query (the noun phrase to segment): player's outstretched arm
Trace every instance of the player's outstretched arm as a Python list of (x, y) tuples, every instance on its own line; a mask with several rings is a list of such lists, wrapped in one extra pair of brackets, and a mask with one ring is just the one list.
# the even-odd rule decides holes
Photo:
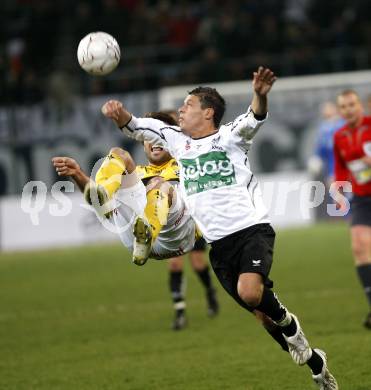
[(255, 115), (263, 117), (267, 114), (268, 109), (268, 105), (267, 96), (277, 78), (273, 72), (269, 68), (265, 68), (260, 66), (257, 71), (253, 73), (253, 82), (252, 80), (253, 92), (254, 92), (251, 107)]
[(74, 159), (67, 157), (55, 157), (51, 159), (58, 175), (63, 177), (67, 177), (67, 176), (71, 177), (75, 181), (79, 188), (81, 192), (84, 192), (85, 186), (91, 180), (82, 170), (79, 165)]
[[(160, 120), (148, 117), (144, 118), (137, 118), (124, 107), (122, 103), (116, 100), (110, 100), (102, 106), (101, 111), (106, 117), (112, 119), (116, 126), (120, 128), (123, 133), (129, 137), (141, 142), (145, 140), (155, 145), (160, 145), (169, 150), (169, 143), (173, 142), (174, 135), (181, 133), (178, 126), (170, 126), (166, 123)], [(171, 132), (165, 137), (163, 131)]]
[(225, 126), (228, 130), (227, 132), (233, 141), (239, 144), (240, 147), (246, 150), (250, 148), (251, 144), (251, 141), (267, 117), (268, 107), (267, 96), (277, 78), (269, 68), (260, 67), (253, 75), (253, 79), (252, 83), (253, 89), (253, 96), (252, 101), (247, 113), (240, 115), (236, 119)]

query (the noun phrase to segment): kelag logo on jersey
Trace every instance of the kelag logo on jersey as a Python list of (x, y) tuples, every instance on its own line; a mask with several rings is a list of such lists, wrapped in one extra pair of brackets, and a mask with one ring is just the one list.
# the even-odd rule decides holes
[(190, 195), (212, 189), (231, 185), (236, 183), (235, 173), (233, 165), (227, 156), (225, 151), (213, 151), (199, 156), (195, 159), (181, 159), (182, 171), (184, 178), (184, 183), (187, 194)]

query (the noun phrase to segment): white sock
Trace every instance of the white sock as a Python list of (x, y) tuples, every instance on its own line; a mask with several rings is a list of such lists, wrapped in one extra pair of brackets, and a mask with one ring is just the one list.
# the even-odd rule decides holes
[(287, 326), (291, 323), (292, 317), (290, 313), (286, 310), (286, 314), (285, 315), (282, 319), (277, 322), (276, 322), (278, 326), (283, 327)]

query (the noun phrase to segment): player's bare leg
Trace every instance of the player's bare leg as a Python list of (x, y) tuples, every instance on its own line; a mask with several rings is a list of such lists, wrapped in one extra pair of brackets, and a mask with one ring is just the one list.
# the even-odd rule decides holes
[(369, 306), (369, 312), (364, 322), (364, 326), (369, 329), (371, 329), (371, 227), (364, 225), (355, 225), (351, 227), (351, 234), (352, 250), (356, 268), (359, 278), (364, 290)]
[(321, 390), (338, 390), (337, 382), (328, 369), (326, 356), (324, 352), (320, 350), (313, 350), (310, 346), (302, 330), (299, 322), (296, 316), (288, 311), (279, 301), (271, 289), (264, 286), (262, 275), (254, 273), (242, 273), (239, 278), (237, 288), (239, 297), (248, 305), (269, 317), (281, 328), (282, 334), (286, 342), (290, 354), (292, 358), (297, 364), (302, 365), (306, 364), (311, 368), (313, 379)]
[[(173, 258), (169, 259), (168, 265), (169, 273), (169, 287), (173, 302), (175, 314), (173, 324), (172, 326), (173, 330), (181, 330), (187, 325), (186, 310), (184, 274), (183, 276), (184, 262), (183, 256)], [(219, 304), (216, 295), (216, 291), (213, 285), (208, 263), (205, 259), (206, 249), (206, 242), (202, 240), (196, 240), (195, 246), (189, 254), (189, 258), (193, 269), (205, 289), (207, 304), (207, 313), (211, 318), (218, 314), (219, 308)]]
[(216, 291), (213, 285), (208, 264), (205, 260), (205, 252), (202, 250), (192, 250), (189, 255), (192, 267), (196, 274), (198, 275), (199, 279), (204, 287), (206, 292), (207, 308), (207, 313), (209, 317), (215, 317), (219, 312), (219, 303), (216, 295)]
[(168, 265), (169, 271), (169, 286), (173, 302), (175, 313), (174, 320), (172, 325), (172, 329), (176, 331), (181, 330), (185, 328), (187, 324), (186, 313), (186, 304), (184, 294), (183, 271), (183, 256), (173, 258), (169, 259)]

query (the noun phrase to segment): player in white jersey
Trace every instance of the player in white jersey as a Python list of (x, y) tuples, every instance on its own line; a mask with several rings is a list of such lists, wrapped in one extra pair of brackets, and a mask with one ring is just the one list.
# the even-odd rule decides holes
[(218, 279), (229, 294), (243, 307), (250, 311), (258, 311), (274, 321), (284, 340), (294, 361), (300, 365), (306, 364), (311, 368), (313, 379), (321, 390), (338, 390), (338, 384), (328, 369), (325, 353), (318, 349), (311, 349), (296, 317), (281, 304), (271, 289), (273, 285), (268, 276), (271, 268), (275, 233), (270, 225), (266, 210), (263, 204), (258, 182), (251, 171), (248, 159), (248, 153), (254, 136), (267, 117), (267, 96), (276, 78), (271, 70), (260, 67), (253, 75), (253, 96), (251, 104), (246, 112), (227, 125), (219, 126), (225, 110), (225, 101), (214, 88), (200, 87), (190, 91), (179, 111), (179, 127), (169, 126), (160, 121), (147, 118), (137, 118), (127, 111), (119, 101), (110, 100), (102, 108), (103, 114), (112, 119), (125, 134), (137, 140), (145, 139), (164, 144), (181, 167), (180, 182), (187, 207), (207, 241), (211, 243), (210, 260)]

